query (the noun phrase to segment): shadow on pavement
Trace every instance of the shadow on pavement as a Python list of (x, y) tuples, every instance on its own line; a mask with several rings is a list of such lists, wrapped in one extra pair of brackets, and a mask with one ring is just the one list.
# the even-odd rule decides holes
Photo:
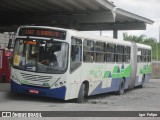
[(65, 103), (65, 101), (57, 99), (50, 98), (46, 97), (37, 96), (31, 95), (22, 94), (18, 93), (5, 92), (4, 95), (5, 99), (13, 101), (24, 101), (37, 102), (41, 102), (45, 103), (43, 102), (50, 103)]
[(0, 83), (0, 92), (9, 92), (10, 90), (10, 83)]
[[(10, 93), (10, 84), (6, 83), (8, 84), (3, 84), (5, 83), (1, 84), (0, 85), (0, 93), (4, 93), (3, 94), (1, 97), (5, 98), (3, 99), (18, 101), (32, 101), (51, 103), (75, 103), (75, 100), (70, 100), (66, 101), (52, 98), (38, 96), (30, 95), (23, 94), (17, 93)], [(112, 93), (107, 93), (91, 96), (87, 97), (87, 100), (86, 103), (88, 100), (101, 99), (112, 96), (119, 96), (114, 92), (110, 92)], [(135, 90), (138, 89), (142, 89), (137, 87), (132, 90), (125, 90), (125, 94), (130, 94), (130, 92)]]
[[(92, 100), (96, 99), (100, 99), (101, 97), (101, 99), (112, 96), (121, 96), (119, 95), (115, 92), (111, 92), (109, 93), (104, 93), (96, 95), (90, 96), (89, 96), (86, 98), (91, 100), (94, 99)], [(126, 94), (130, 94), (130, 92), (132, 92), (138, 89), (143, 89), (139, 87), (136, 87), (130, 90), (125, 90), (124, 96)]]

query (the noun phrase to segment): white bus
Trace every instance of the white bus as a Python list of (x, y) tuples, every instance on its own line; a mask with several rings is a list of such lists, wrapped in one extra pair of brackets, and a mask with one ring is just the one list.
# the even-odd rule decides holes
[(74, 30), (64, 29), (52, 27), (34, 26), (23, 26), (18, 29), (16, 38), (14, 46), (14, 51), (12, 67), (11, 74), (11, 92), (29, 94), (33, 95), (44, 96), (66, 100), (75, 99), (79, 102), (83, 102), (85, 96), (89, 96), (104, 93), (112, 92), (116, 92), (121, 95), (123, 94), (125, 89), (131, 89), (137, 86), (143, 87), (145, 82), (149, 80), (151, 76), (151, 47), (146, 45), (138, 44), (126, 41), (114, 39), (112, 38), (85, 34)]

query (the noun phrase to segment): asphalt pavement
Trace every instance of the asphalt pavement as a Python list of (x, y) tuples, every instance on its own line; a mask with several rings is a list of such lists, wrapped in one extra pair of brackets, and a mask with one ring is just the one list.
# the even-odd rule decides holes
[[(144, 88), (136, 88), (130, 91), (125, 91), (125, 94), (121, 96), (115, 95), (114, 93), (110, 93), (99, 95), (88, 97), (86, 102), (81, 104), (73, 103), (73, 101), (63, 101), (55, 99), (43, 97), (32, 96), (20, 94), (14, 94), (10, 93), (10, 84), (1, 84), (0, 82), (0, 111), (160, 111), (160, 80), (158, 79), (152, 79), (146, 84)], [(91, 118), (82, 118), (84, 120), (88, 120)], [(147, 118), (144, 120), (152, 120), (152, 118)], [(65, 119), (66, 120), (66, 118), (60, 118), (61, 120)], [(126, 120), (130, 120), (131, 119), (125, 118)], [(113, 119), (114, 120), (114, 118), (110, 118), (111, 120)], [(79, 120), (80, 118), (75, 118)], [(98, 118), (94, 118), (95, 120)]]

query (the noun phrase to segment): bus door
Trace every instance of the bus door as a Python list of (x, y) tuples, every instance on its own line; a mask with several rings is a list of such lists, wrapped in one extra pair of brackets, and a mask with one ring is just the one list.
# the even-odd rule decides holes
[(79, 68), (82, 63), (82, 40), (81, 39), (73, 38), (72, 37), (72, 41), (71, 45), (72, 43), (71, 48), (71, 56), (70, 60), (71, 58), (70, 62), (71, 61), (70, 71), (71, 75), (73, 73), (78, 69), (79, 69)]
[(134, 88), (135, 84), (136, 77), (137, 71), (137, 47), (136, 43), (132, 42), (131, 49), (131, 75), (128, 88), (130, 89)]
[[(79, 83), (81, 83), (81, 74), (82, 68), (81, 70), (82, 58), (82, 40), (77, 38), (72, 37), (71, 44), (71, 48), (70, 63), (70, 76), (69, 81), (70, 79), (70, 90), (71, 88), (72, 92), (70, 92), (70, 98), (71, 98), (75, 97), (78, 90), (77, 88), (78, 88)], [(76, 91), (73, 91), (74, 90)]]

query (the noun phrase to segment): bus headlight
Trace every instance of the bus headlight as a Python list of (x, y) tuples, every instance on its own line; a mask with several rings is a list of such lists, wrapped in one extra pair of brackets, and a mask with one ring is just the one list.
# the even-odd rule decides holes
[(63, 86), (63, 82), (60, 82), (60, 86)]
[(47, 83), (43, 83), (43, 86), (45, 87), (49, 87), (51, 86)]

